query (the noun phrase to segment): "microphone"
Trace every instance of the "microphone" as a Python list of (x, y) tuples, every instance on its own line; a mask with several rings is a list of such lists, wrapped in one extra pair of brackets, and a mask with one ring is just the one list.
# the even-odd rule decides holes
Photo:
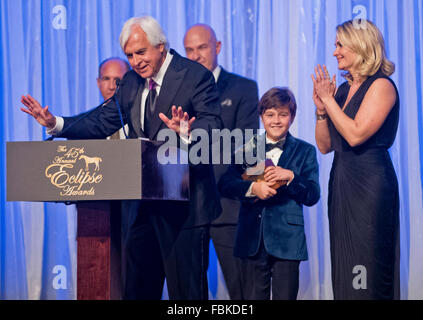
[(122, 79), (117, 78), (115, 81), (116, 83), (116, 88), (115, 93), (113, 97), (115, 97), (115, 103), (117, 107), (121, 123), (122, 130), (125, 136), (125, 139), (129, 139), (128, 138), (125, 128), (125, 125), (123, 119), (122, 113), (117, 97), (116, 99), (116, 94), (118, 91), (120, 87), (120, 84), (124, 82), (120, 80)]
[[(120, 119), (122, 126), (126, 139), (128, 138), (124, 127), (124, 123), (122, 113), (116, 95), (119, 89), (121, 84), (123, 83), (120, 79), (116, 79), (116, 89), (114, 95), (106, 100), (102, 103), (96, 107), (82, 115), (81, 117), (73, 122), (63, 130), (59, 133), (59, 137), (66, 133), (68, 131), (75, 125), (90, 115), (93, 111), (97, 110), (97, 108), (102, 107), (109, 103), (113, 98), (117, 106)], [(45, 141), (50, 141), (54, 140), (57, 136), (51, 136), (44, 140)]]

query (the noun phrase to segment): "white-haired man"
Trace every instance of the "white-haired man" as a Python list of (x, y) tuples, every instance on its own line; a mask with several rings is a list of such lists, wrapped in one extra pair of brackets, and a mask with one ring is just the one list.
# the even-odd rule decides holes
[[(208, 293), (206, 268), (208, 257), (208, 246), (207, 239), (208, 225), (220, 214), (221, 210), (211, 164), (190, 165), (190, 200), (188, 204), (182, 202), (126, 201), (124, 214), (131, 215), (126, 244), (127, 255), (125, 299), (160, 299), (165, 276), (168, 284), (168, 291), (170, 299), (207, 299)], [(173, 50), (169, 50), (168, 42), (158, 22), (150, 17), (130, 18), (123, 27), (120, 38), (120, 44), (132, 68), (124, 77), (116, 96), (122, 109), (124, 121), (128, 123), (130, 138), (146, 137), (155, 140), (160, 129), (168, 127), (178, 133), (181, 120), (187, 121), (190, 129), (201, 128), (208, 130), (221, 127), (220, 110), (217, 92), (212, 73), (199, 64), (182, 57)], [(41, 124), (49, 129), (49, 133), (70, 138), (101, 138), (111, 134), (121, 127), (120, 118), (114, 101), (97, 109), (74, 125), (70, 126), (72, 118), (55, 117), (48, 111), (48, 107), (42, 108), (36, 100), (28, 95), (22, 97), (23, 111), (31, 115)]]

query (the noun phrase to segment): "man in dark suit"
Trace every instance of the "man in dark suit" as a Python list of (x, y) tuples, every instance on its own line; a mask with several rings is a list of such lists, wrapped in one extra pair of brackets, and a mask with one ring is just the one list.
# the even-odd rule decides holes
[(252, 290), (248, 299), (269, 299), (271, 289), (273, 299), (296, 299), (299, 286), (299, 263), (308, 259), (303, 216), (303, 205), (312, 206), (320, 199), (318, 167), (315, 147), (290, 135), (288, 131), (295, 117), (296, 111), (296, 104), (294, 96), (288, 88), (273, 88), (264, 94), (259, 103), (260, 114), (266, 133), (252, 138), (240, 152), (265, 145), (265, 158), (268, 164), (264, 171), (264, 180), (258, 179), (254, 182), (245, 179), (241, 176), (250, 170), (247, 165), (233, 164), (219, 181), (219, 191), (226, 196), (242, 200), (235, 246), (235, 256), (246, 258), (253, 270), (252, 275), (247, 281), (251, 284)]
[[(206, 266), (208, 257), (207, 225), (219, 215), (221, 210), (212, 168), (209, 164), (190, 165), (190, 203), (150, 201), (126, 201), (126, 214), (130, 215), (129, 229), (126, 243), (127, 257), (125, 299), (161, 299), (165, 276), (167, 281), (169, 297), (173, 299), (207, 299), (208, 295)], [(159, 24), (151, 17), (130, 18), (125, 24), (120, 35), (120, 44), (133, 70), (126, 73), (114, 97), (119, 103), (124, 124), (128, 122), (130, 138), (144, 137), (154, 140), (161, 129), (170, 128), (180, 135), (183, 143), (190, 143), (189, 130), (200, 128), (208, 131), (221, 127), (220, 110), (217, 92), (212, 73), (199, 64), (182, 57), (173, 50), (169, 50), (167, 40)], [(107, 137), (122, 126), (120, 113), (114, 99), (94, 110), (76, 122), (72, 117), (65, 118), (55, 117), (48, 111), (48, 107), (42, 108), (38, 102), (28, 95), (21, 98), (25, 107), (21, 109), (31, 115), (41, 124), (49, 128), (48, 133), (69, 138), (89, 139)], [(189, 125), (180, 126), (183, 121)], [(181, 128), (188, 129), (183, 132)]]
[[(218, 65), (218, 55), (221, 49), (221, 42), (217, 40), (214, 30), (210, 26), (203, 24), (196, 24), (188, 29), (184, 37), (184, 45), (187, 57), (200, 63), (212, 72), (217, 84), (221, 108), (221, 117), (225, 128), (230, 130), (241, 129), (244, 133), (244, 129), (259, 129), (259, 117), (257, 108), (258, 98), (258, 89), (255, 81), (228, 72)], [(212, 224), (210, 228), (210, 233), (222, 270), (230, 298), (237, 300), (244, 299), (246, 290), (243, 277), (249, 277), (247, 265), (233, 255), (233, 250), (238, 219), (239, 201), (221, 197), (222, 213)], [(223, 158), (221, 153), (220, 164), (213, 165), (216, 182), (226, 170), (228, 165), (223, 164)]]

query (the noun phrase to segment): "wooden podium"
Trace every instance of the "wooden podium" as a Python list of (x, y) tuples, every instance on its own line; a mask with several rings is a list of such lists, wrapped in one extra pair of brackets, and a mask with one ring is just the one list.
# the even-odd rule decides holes
[[(121, 209), (120, 200), (172, 200), (189, 201), (189, 171), (187, 153), (175, 147), (143, 139), (129, 139), (127, 140), (78, 140), (31, 142), (7, 142), (7, 201), (42, 201), (76, 203), (78, 214), (77, 245), (77, 300), (112, 299), (121, 299), (122, 293)], [(32, 159), (31, 166), (28, 166), (28, 159)]]

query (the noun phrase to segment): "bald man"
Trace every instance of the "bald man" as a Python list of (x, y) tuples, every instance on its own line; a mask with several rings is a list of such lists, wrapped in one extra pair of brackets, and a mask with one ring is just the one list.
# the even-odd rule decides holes
[[(214, 30), (206, 24), (196, 24), (188, 29), (184, 37), (184, 45), (187, 57), (201, 64), (213, 73), (217, 86), (220, 98), (221, 110), (221, 116), (225, 128), (230, 130), (237, 129), (259, 129), (259, 117), (257, 108), (258, 102), (258, 89), (255, 81), (228, 72), (218, 65), (218, 56), (221, 50), (222, 43), (217, 40)], [(240, 259), (233, 256), (233, 250), (240, 202), (222, 197), (221, 202), (223, 211), (220, 217), (213, 222), (210, 228), (210, 233), (223, 273), (230, 298), (236, 300), (248, 298), (247, 289), (244, 284), (243, 277), (249, 277), (248, 265)], [(214, 165), (216, 183), (226, 170), (228, 165)]]
[[(125, 73), (129, 71), (130, 67), (127, 61), (117, 57), (112, 57), (105, 60), (100, 63), (98, 72), (97, 85), (104, 100), (105, 101), (113, 96), (116, 90), (116, 81), (122, 79)], [(126, 139), (122, 128), (111, 136), (112, 139)], [(129, 126), (125, 125), (126, 132), (128, 132), (128, 127)]]

